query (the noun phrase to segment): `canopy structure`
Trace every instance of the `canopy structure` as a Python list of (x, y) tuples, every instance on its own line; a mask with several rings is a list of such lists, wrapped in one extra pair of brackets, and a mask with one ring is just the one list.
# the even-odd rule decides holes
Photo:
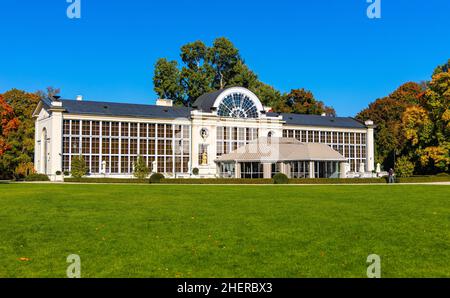
[(347, 161), (345, 157), (325, 144), (313, 143), (303, 143), (295, 139), (289, 138), (264, 137), (253, 141), (227, 154), (225, 154), (216, 159), (221, 177), (250, 178), (270, 178), (277, 173), (282, 173), (291, 178), (336, 178), (341, 177), (343, 166)]
[(338, 152), (334, 150), (325, 144), (313, 143), (303, 143), (295, 139), (289, 138), (273, 138), (263, 137), (265, 138), (260, 138), (227, 154), (221, 156), (215, 161), (220, 162), (230, 161), (241, 162), (273, 162), (296, 161), (340, 161), (345, 162), (348, 160)]

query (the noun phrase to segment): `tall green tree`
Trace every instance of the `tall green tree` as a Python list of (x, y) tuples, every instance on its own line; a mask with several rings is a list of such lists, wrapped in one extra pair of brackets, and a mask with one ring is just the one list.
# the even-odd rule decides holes
[(235, 68), (239, 61), (241, 61), (239, 51), (229, 39), (222, 37), (216, 39), (213, 44), (213, 45), (209, 50), (209, 55), (211, 63), (215, 73), (214, 86), (217, 89), (224, 89), (236, 74), (235, 72)]
[[(325, 113), (335, 115), (334, 109), (326, 106), (320, 101), (315, 100), (311, 92), (304, 91), (300, 98), (291, 102), (287, 100), (292, 94), (283, 95), (273, 87), (260, 81), (256, 73), (249, 68), (241, 57), (239, 51), (230, 40), (222, 37), (216, 39), (210, 48), (201, 41), (196, 41), (182, 46), (180, 50), (180, 57), (183, 64), (180, 71), (176, 62), (165, 59), (159, 59), (155, 66), (153, 81), (156, 93), (161, 97), (173, 99), (179, 104), (190, 106), (197, 98), (206, 93), (217, 90), (235, 86), (244, 87), (254, 92), (266, 106), (271, 106), (275, 112), (301, 112), (315, 114)], [(312, 98), (312, 102), (307, 101)]]
[(154, 90), (160, 98), (171, 99), (175, 101), (175, 104), (180, 105), (184, 104), (184, 93), (182, 87), (180, 83), (181, 79), (180, 72), (176, 61), (169, 61), (164, 58), (162, 58), (157, 61), (155, 65), (153, 81), (154, 85)]
[(324, 113), (328, 115), (335, 116), (335, 110), (332, 108), (325, 105), (322, 101), (316, 100), (312, 92), (302, 88), (293, 90), (289, 93), (284, 95), (282, 101), (275, 108), (277, 111), (284, 112), (296, 113), (301, 114), (314, 114), (319, 115)]
[(186, 96), (186, 105), (193, 103), (198, 97), (213, 90), (213, 86), (214, 72), (209, 60), (208, 48), (201, 40), (181, 46), (181, 58), (185, 65), (181, 71), (181, 84)]

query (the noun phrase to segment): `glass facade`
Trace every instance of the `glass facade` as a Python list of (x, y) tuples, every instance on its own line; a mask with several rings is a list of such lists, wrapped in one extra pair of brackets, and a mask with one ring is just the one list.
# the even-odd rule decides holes
[(263, 178), (264, 176), (263, 164), (258, 162), (243, 162), (245, 163), (241, 163), (241, 178), (250, 179), (254, 179)]
[(133, 171), (133, 166), (138, 156), (142, 156), (150, 169), (152, 170), (155, 162), (158, 172), (170, 174), (189, 172), (190, 150), (190, 125), (185, 125), (146, 123), (103, 121), (79, 120), (64, 120), (63, 125), (63, 171), (71, 171), (71, 157), (81, 154), (86, 162), (90, 174), (98, 174), (103, 173), (103, 163), (105, 167), (105, 174), (114, 174), (131, 175)]
[(305, 143), (323, 143), (328, 145), (333, 149), (337, 151), (346, 158), (347, 158), (350, 165), (350, 171), (357, 172), (359, 171), (359, 167), (361, 163), (365, 164), (366, 160), (366, 133), (344, 132), (309, 130), (301, 130), (285, 129), (283, 132), (283, 137), (294, 138)]
[(217, 156), (229, 153), (234, 150), (247, 144), (251, 141), (256, 139), (259, 137), (258, 128), (230, 127), (217, 127)]
[(258, 118), (259, 116), (258, 110), (255, 104), (247, 95), (240, 93), (235, 93), (229, 95), (223, 99), (218, 108), (217, 114), (222, 117), (243, 118)]

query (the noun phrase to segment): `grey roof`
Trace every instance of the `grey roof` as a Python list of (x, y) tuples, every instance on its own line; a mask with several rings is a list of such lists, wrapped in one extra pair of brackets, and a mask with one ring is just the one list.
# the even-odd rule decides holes
[(205, 94), (196, 99), (192, 106), (198, 109), (203, 111), (208, 112), (210, 111), (219, 95), (225, 91), (227, 89), (223, 89), (216, 91)]
[(183, 107), (171, 107), (151, 105), (135, 104), (121, 103), (107, 102), (91, 101), (61, 100), (63, 107), (67, 113), (75, 114), (90, 115), (113, 116), (135, 117), (150, 118), (162, 118), (166, 119), (186, 118), (190, 117), (191, 108)]
[[(182, 107), (170, 107), (151, 105), (121, 103), (109, 102), (91, 101), (61, 100), (63, 107), (67, 113), (87, 115), (114, 116), (169, 119), (184, 118), (190, 118), (190, 113), (194, 108), (209, 112), (218, 96), (226, 89), (223, 89), (200, 96), (193, 105), (195, 108)], [(350, 117), (337, 117), (314, 115), (269, 112), (265, 115), (269, 117), (276, 117), (281, 116), (287, 125), (298, 126), (315, 126), (326, 127), (349, 128), (367, 128), (364, 124)], [(49, 100), (44, 100), (43, 105), (50, 108), (51, 104)]]
[(289, 125), (312, 126), (336, 127), (341, 128), (367, 128), (364, 124), (351, 117), (338, 117), (315, 115), (300, 114), (284, 113), (267, 113), (267, 116), (277, 116), (281, 115), (288, 126)]
[(237, 162), (248, 161), (274, 162), (277, 161), (346, 161), (347, 159), (327, 145), (319, 143), (304, 143), (292, 138), (272, 138), (262, 137), (227, 154), (220, 156), (216, 161), (220, 162), (231, 161)]

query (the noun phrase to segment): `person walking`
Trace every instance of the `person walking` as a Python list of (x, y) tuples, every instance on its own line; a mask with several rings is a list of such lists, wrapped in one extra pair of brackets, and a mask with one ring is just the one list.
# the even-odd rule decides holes
[(394, 171), (391, 167), (389, 171), (389, 176), (388, 183), (395, 183), (394, 176)]

